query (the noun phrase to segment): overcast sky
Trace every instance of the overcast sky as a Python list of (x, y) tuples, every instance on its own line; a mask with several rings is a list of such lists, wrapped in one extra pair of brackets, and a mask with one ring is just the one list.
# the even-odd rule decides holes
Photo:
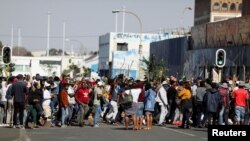
[[(194, 0), (0, 0), (0, 40), (5, 44), (11, 45), (11, 29), (12, 23), (14, 28), (14, 45), (17, 45), (18, 41), (17, 34), (18, 36), (18, 28), (21, 28), (22, 46), (30, 50), (46, 50), (47, 44), (47, 18), (48, 20), (47, 12), (51, 10), (51, 28), (50, 48), (62, 49), (63, 21), (66, 21), (66, 37), (72, 40), (76, 40), (73, 46), (79, 46), (80, 42), (89, 50), (98, 50), (98, 37), (109, 32), (115, 32), (115, 16), (111, 11), (115, 9), (122, 9), (123, 5), (128, 10), (137, 14), (142, 21), (143, 28), (143, 32), (159, 32), (160, 29), (169, 29), (178, 28), (180, 25), (180, 20), (183, 15), (183, 22), (185, 27), (189, 27), (193, 26), (194, 10), (191, 11), (187, 10), (183, 13), (184, 9), (187, 7), (194, 7)], [(137, 20), (133, 15), (126, 14), (125, 23), (125, 32), (139, 32), (139, 25)], [(118, 31), (121, 31), (122, 27), (122, 13), (120, 13), (118, 21)], [(66, 43), (66, 50), (69, 50), (70, 46), (69, 43)]]

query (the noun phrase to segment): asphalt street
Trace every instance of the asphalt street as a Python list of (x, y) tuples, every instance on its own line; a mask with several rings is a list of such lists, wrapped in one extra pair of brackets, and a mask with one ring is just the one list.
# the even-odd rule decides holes
[(152, 130), (141, 130), (137, 131), (131, 130), (125, 130), (123, 126), (117, 126), (111, 125), (101, 124), (99, 128), (95, 128), (87, 126), (81, 128), (79, 127), (75, 127), (71, 126), (66, 128), (61, 128), (57, 127), (51, 128), (27, 129), (22, 129), (0, 128), (0, 140), (3, 141), (81, 141), (85, 140), (92, 141), (161, 141), (165, 140), (170, 141), (207, 141), (207, 129), (203, 128), (203, 129), (198, 128), (184, 129), (179, 129), (178, 127), (170, 125), (163, 127), (154, 126)]

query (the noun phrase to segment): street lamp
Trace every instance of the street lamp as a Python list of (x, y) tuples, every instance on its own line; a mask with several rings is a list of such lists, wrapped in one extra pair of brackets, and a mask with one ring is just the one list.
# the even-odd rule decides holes
[(186, 11), (186, 10), (190, 10), (191, 12), (192, 8), (190, 7), (185, 7), (182, 12), (182, 14), (180, 18), (180, 31), (182, 31), (182, 29), (184, 34), (183, 19), (184, 15)]
[(140, 25), (140, 35), (139, 50), (139, 54), (141, 54), (141, 50), (142, 46), (141, 42), (142, 40), (142, 22), (138, 15), (130, 11), (126, 10), (113, 10), (112, 13), (115, 13), (124, 12), (132, 15), (135, 16), (138, 21)]
[[(124, 10), (113, 10), (112, 13), (117, 13), (122, 12), (130, 14), (134, 16), (135, 16), (139, 23), (140, 27), (140, 34), (139, 49), (139, 54), (141, 59), (142, 49), (142, 22), (138, 15), (133, 12), (123, 9)], [(140, 79), (140, 62), (139, 65), (138, 71), (139, 75), (138, 75)], [(141, 60), (140, 58), (139, 61)]]
[(47, 14), (48, 14), (48, 19), (47, 32), (47, 58), (49, 56), (50, 44), (50, 21), (51, 13), (49, 10)]
[[(67, 38), (67, 39), (64, 40), (70, 43), (72, 42), (76, 42), (80, 44), (80, 50), (85, 50), (87, 49), (83, 47), (85, 46), (82, 44), (83, 43), (77, 40)], [(73, 46), (71, 46), (71, 52), (73, 55)], [(82, 54), (82, 52), (78, 52), (81, 54)], [(64, 52), (63, 51), (63, 53), (64, 53)]]

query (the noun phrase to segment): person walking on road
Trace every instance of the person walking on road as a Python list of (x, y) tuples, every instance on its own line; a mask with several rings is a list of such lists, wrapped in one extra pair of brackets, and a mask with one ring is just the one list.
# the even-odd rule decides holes
[(17, 116), (19, 113), (19, 118), (20, 126), (18, 126), (22, 129), (24, 129), (23, 123), (24, 111), (25, 106), (25, 102), (27, 95), (27, 88), (25, 82), (23, 80), (23, 76), (24, 75), (21, 74), (17, 75), (17, 80), (18, 78), (17, 82), (12, 85), (12, 92), (11, 92), (14, 99), (14, 111), (13, 128), (16, 128), (17, 126)]

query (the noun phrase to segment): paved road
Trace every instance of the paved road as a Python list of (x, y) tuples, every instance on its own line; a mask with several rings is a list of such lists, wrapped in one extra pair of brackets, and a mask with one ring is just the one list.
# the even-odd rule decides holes
[[(87, 126), (82, 128), (78, 127), (57, 128), (51, 128), (27, 129), (16, 129), (0, 128), (0, 139), (2, 141), (22, 140), (29, 141), (81, 141), (85, 140), (90, 141), (165, 141), (163, 140), (172, 141), (207, 141), (207, 129), (191, 128), (193, 129), (180, 129), (174, 126), (168, 125), (165, 127), (154, 127), (151, 131), (143, 130), (138, 131), (128, 130), (124, 130), (124, 126), (116, 126), (103, 124), (98, 128), (89, 127)], [(2, 136), (1, 134), (4, 132), (9, 133)]]

